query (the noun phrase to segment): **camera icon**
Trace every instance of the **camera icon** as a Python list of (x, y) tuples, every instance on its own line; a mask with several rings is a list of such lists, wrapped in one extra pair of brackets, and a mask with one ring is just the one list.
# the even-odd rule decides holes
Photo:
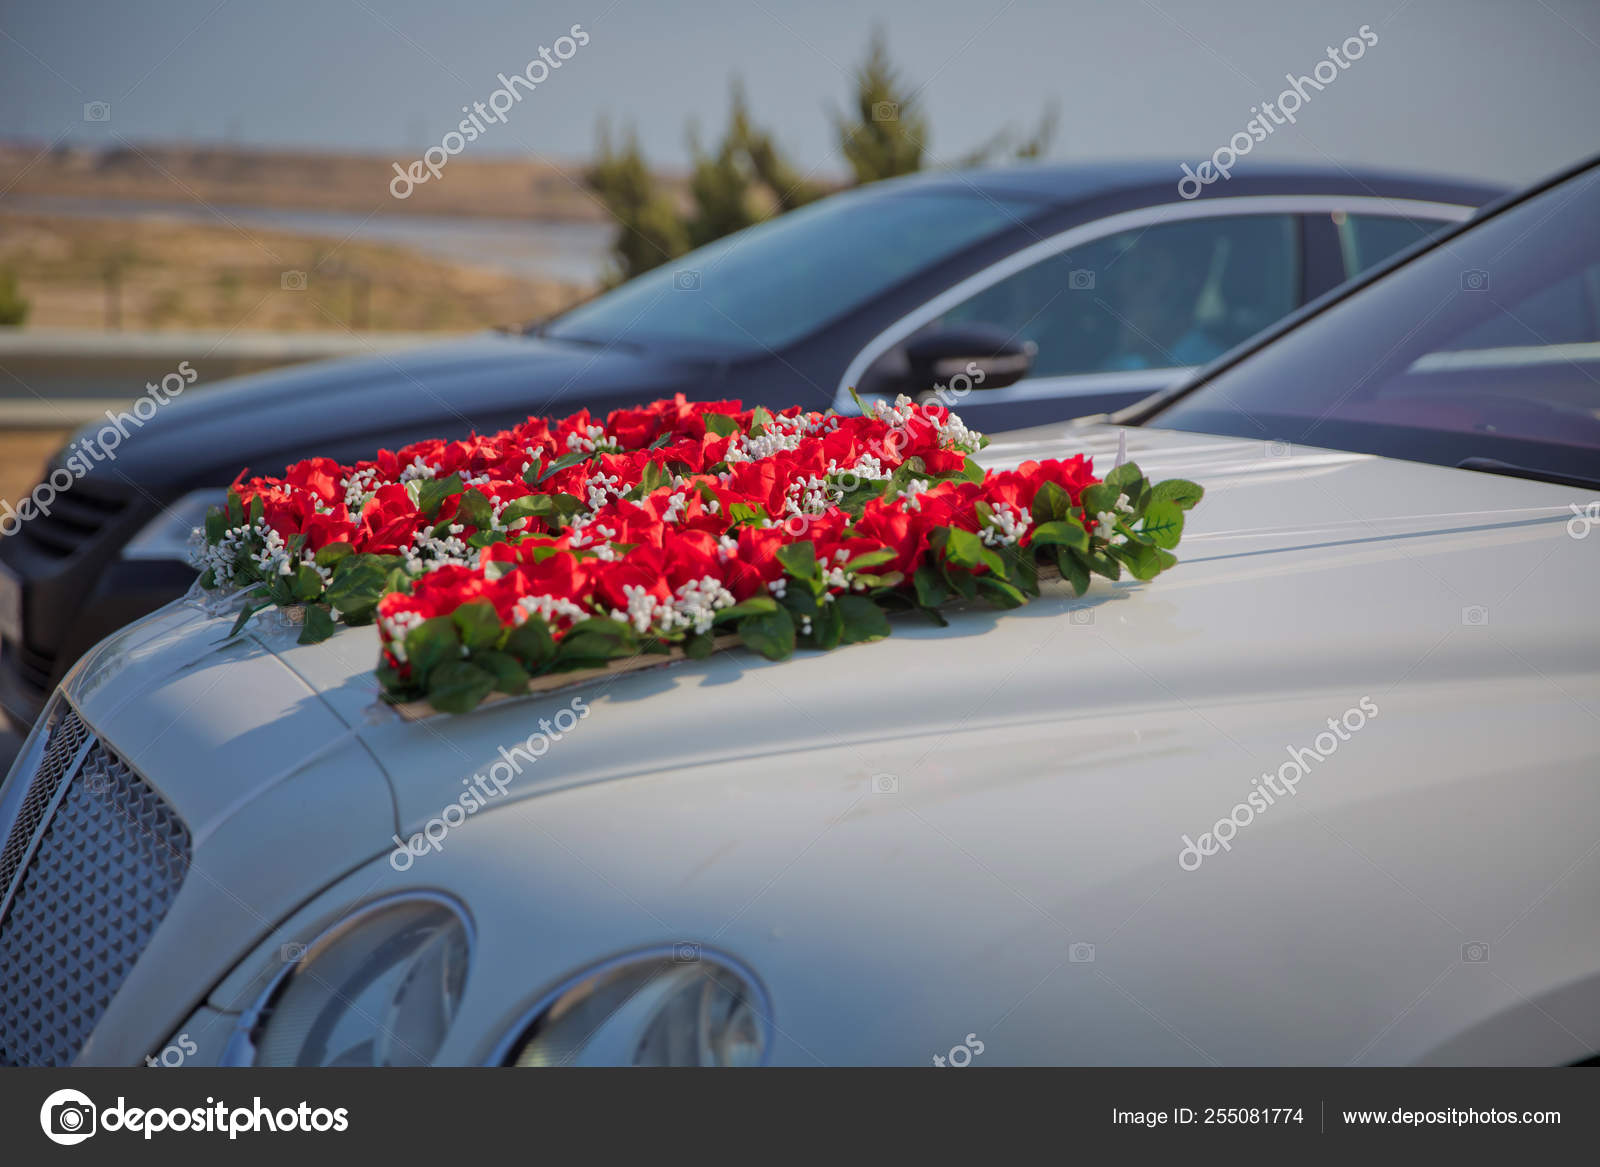
[(872, 116), (874, 121), (879, 122), (899, 121), (899, 103), (889, 101), (875, 102), (872, 108)]
[(1460, 286), (1463, 291), (1484, 291), (1490, 289), (1490, 273), (1481, 269), (1468, 269), (1461, 273)]
[(1472, 605), (1461, 608), (1461, 622), (1463, 626), (1476, 627), (1487, 626), (1489, 622), (1489, 613), (1486, 607), (1479, 605)]
[(1096, 955), (1096, 947), (1093, 943), (1077, 942), (1069, 946), (1068, 959), (1070, 963), (1094, 963)]
[(1287, 442), (1274, 440), (1266, 442), (1266, 456), (1270, 458), (1287, 458), (1292, 456), (1292, 446)]
[(695, 291), (700, 290), (702, 283), (701, 273), (697, 270), (686, 269), (674, 272), (673, 283), (674, 289), (680, 291)]
[(1069, 613), (1069, 623), (1078, 626), (1092, 626), (1095, 621), (1094, 608), (1073, 608)]
[(111, 104), (106, 102), (95, 101), (86, 103), (83, 108), (83, 121), (88, 122), (109, 122), (111, 118)]
[(57, 1144), (72, 1145), (79, 1143), (95, 1134), (97, 1129), (97, 1111), (92, 1101), (81, 1092), (73, 1089), (61, 1089), (49, 1095), (40, 1110), (40, 1122), (46, 1137)]
[(875, 794), (892, 794), (898, 792), (898, 776), (886, 773), (880, 773), (873, 776), (871, 780), (871, 791)]
[(699, 943), (681, 942), (674, 944), (672, 960), (676, 963), (698, 963), (701, 959), (701, 953), (702, 949)]
[(281, 278), (281, 286), (284, 291), (304, 291), (307, 286), (307, 276), (305, 271), (284, 271)]
[(1485, 942), (1470, 942), (1462, 946), (1461, 957), (1463, 963), (1485, 963), (1489, 961), (1490, 955), (1489, 945)]
[(281, 946), (280, 953), (281, 958), (284, 963), (297, 963), (304, 960), (306, 953), (305, 945), (298, 943), (289, 943)]
[(1068, 287), (1072, 290), (1094, 290), (1096, 286), (1096, 271), (1092, 269), (1073, 269), (1068, 272)]

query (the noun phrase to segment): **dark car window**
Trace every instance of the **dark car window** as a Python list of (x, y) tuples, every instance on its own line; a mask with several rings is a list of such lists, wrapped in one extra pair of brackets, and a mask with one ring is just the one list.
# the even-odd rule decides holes
[(1192, 219), (1118, 233), (1044, 260), (1010, 276), (943, 314), (939, 324), (982, 322), (1001, 326), (1037, 345), (1032, 377), (1189, 366), (1206, 362), (1289, 312), (1294, 307), (1299, 278), (1298, 240), (1293, 215), (1259, 215)]
[(1148, 419), (1151, 426), (1288, 441), (1454, 465), (1484, 457), (1551, 474), (1592, 477), (1600, 473), (1600, 170), (1590, 169), (1431, 249), (1184, 395)]
[(836, 196), (757, 225), (671, 261), (558, 318), (544, 329), (545, 336), (602, 341), (662, 339), (745, 350), (775, 349), (803, 337), (911, 275), (991, 235), (1019, 225), (1041, 209), (1038, 203), (1007, 199), (972, 190), (877, 191), (871, 189)]
[(1347, 277), (1354, 277), (1440, 229), (1442, 224), (1437, 221), (1373, 215), (1339, 213), (1334, 216)]

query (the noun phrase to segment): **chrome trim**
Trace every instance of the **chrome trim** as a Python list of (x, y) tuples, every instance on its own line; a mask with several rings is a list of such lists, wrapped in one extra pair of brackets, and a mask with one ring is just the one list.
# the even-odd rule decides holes
[[(850, 391), (868, 366), (896, 343), (941, 313), (1013, 274), (1064, 251), (1127, 230), (1184, 220), (1284, 213), (1343, 212), (1461, 223), (1475, 212), (1473, 207), (1431, 201), (1364, 196), (1289, 195), (1203, 198), (1190, 202), (1177, 202), (1122, 212), (1068, 229), (1017, 251), (955, 284), (886, 328), (865, 346), (849, 364), (836, 389), (833, 408), (844, 415), (856, 412)], [(981, 391), (981, 401), (998, 403), (1032, 399), (1015, 392), (1029, 384), (1026, 378), (1011, 387)], [(1062, 385), (1053, 392), (1041, 392), (1037, 397), (1087, 395), (1095, 389), (1069, 390)], [(1107, 375), (1092, 373), (1039, 379), (1057, 383)], [(1185, 370), (1172, 367), (1172, 382), (1179, 381)], [(1134, 370), (1145, 374), (1170, 370)]]
[[(505, 1067), (517, 1044), (527, 1033), (532, 1023), (561, 996), (587, 981), (626, 965), (653, 961), (663, 957), (675, 957), (682, 944), (664, 944), (635, 950), (604, 960), (562, 980), (552, 989), (538, 997), (533, 1005), (521, 1013), (494, 1047), (483, 1065), (493, 1067)], [(702, 947), (697, 950), (701, 959), (710, 958), (744, 978), (758, 996), (759, 1013), (767, 1033), (759, 1065), (766, 1066), (770, 1058), (776, 1026), (769, 992), (760, 979), (746, 963), (720, 950)]]
[[(305, 946), (301, 960), (290, 963), (280, 960), (281, 966), (251, 1005), (239, 1015), (218, 1062), (218, 1066), (243, 1067), (254, 1065), (255, 1049), (252, 1036), (262, 1017), (284, 983), (300, 965), (309, 968), (316, 957), (369, 917), (403, 902), (424, 901), (443, 906), (457, 916), (465, 929), (468, 951), (468, 977), (476, 955), (476, 939), (472, 916), (461, 902), (446, 893), (428, 890), (409, 890), (385, 895), (358, 905), (315, 934)], [(275, 930), (266, 937), (269, 952), (273, 943), (283, 946), (279, 932)]]

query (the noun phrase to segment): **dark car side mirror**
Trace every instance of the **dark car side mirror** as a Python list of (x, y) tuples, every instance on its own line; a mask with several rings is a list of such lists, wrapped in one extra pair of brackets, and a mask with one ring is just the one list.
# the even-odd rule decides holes
[(1022, 379), (1030, 369), (1038, 347), (1032, 342), (1017, 338), (1012, 330), (989, 324), (970, 323), (937, 328), (912, 338), (903, 345), (909, 368), (907, 390), (912, 396), (951, 384), (953, 378), (964, 377), (976, 388), (991, 389), (1008, 386)]

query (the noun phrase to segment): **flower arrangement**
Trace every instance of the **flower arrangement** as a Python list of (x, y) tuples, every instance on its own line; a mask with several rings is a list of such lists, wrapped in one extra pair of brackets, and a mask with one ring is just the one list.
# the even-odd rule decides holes
[(1179, 479), (1150, 484), (1134, 463), (1121, 464), (1100, 480), (1082, 455), (985, 473), (971, 457), (986, 443), (945, 408), (900, 399), (855, 416), (689, 401), (680, 395), (641, 408), (528, 421), (500, 433), (457, 441), (425, 441), (349, 466), (317, 457), (291, 465), (282, 478), (237, 478), (194, 546), (203, 589), (243, 596), (235, 633), (259, 610), (272, 605), (303, 610), (302, 643), (317, 643), (345, 624), (377, 623), (383, 652), (377, 673), (386, 699), (461, 713), (493, 694), (523, 693), (535, 677), (681, 654), (697, 658), (736, 640), (773, 660), (802, 645), (825, 650), (888, 636), (893, 611), (919, 611), (942, 624), (941, 607), (964, 599), (1014, 608), (1039, 595), (1041, 575), (1058, 576), (1081, 595), (1092, 577), (1150, 579), (1173, 565), (1186, 511), (1201, 499), (1201, 487)]

